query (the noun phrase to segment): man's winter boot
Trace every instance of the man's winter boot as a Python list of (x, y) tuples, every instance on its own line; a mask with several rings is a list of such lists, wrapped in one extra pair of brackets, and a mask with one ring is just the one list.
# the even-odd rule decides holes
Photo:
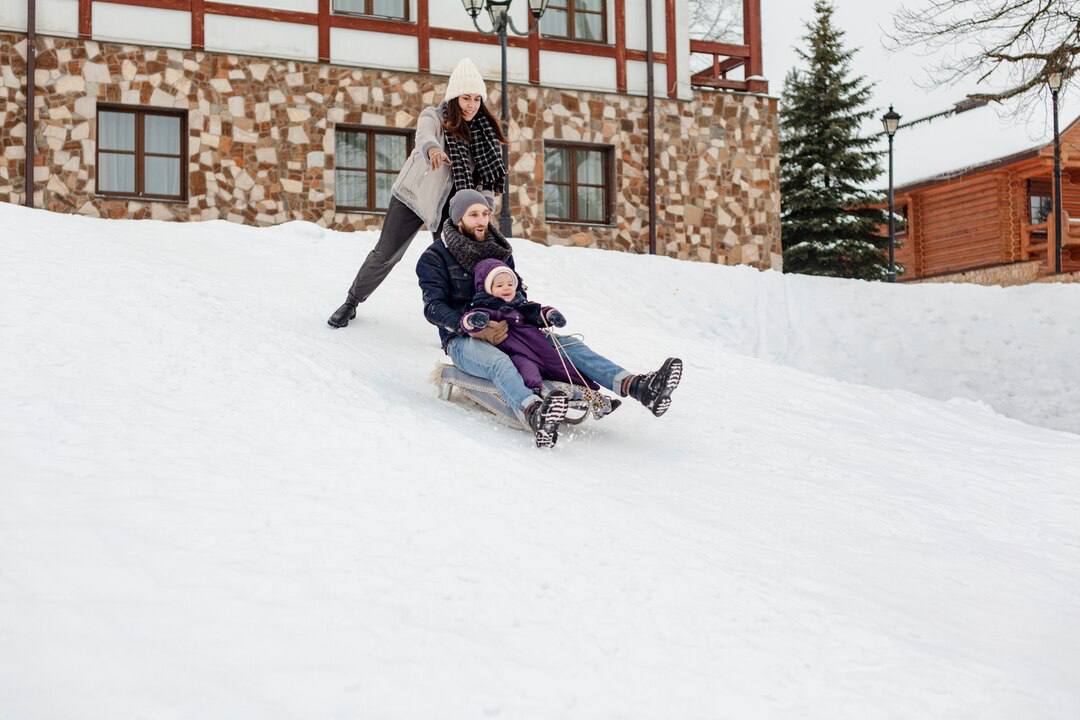
[(637, 375), (630, 380), (627, 394), (640, 402), (658, 417), (664, 414), (671, 405), (671, 395), (680, 382), (683, 368), (683, 364), (680, 358), (668, 358), (658, 370), (644, 375)]
[(327, 322), (329, 326), (336, 328), (346, 327), (350, 320), (356, 318), (356, 304), (352, 303), (351, 300), (348, 300), (338, 308), (330, 317)]
[(528, 425), (534, 433), (536, 446), (540, 448), (552, 447), (557, 443), (558, 429), (568, 410), (569, 396), (561, 390), (555, 390), (542, 400), (531, 404), (526, 410), (526, 418)]

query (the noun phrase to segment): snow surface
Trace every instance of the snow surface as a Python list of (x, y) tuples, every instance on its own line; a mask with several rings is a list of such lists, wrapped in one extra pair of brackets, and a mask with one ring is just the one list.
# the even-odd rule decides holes
[(535, 298), (559, 306), (594, 347), (640, 371), (677, 352), (688, 367), (671, 412), (659, 421), (637, 406), (566, 432), (552, 452), (467, 405), (439, 402), (427, 376), (440, 357), (435, 330), (423, 320), (413, 270), (424, 236), (348, 329), (333, 331), (324, 324), (375, 235), (331, 233), (305, 223), (260, 230), (218, 222), (183, 224), (97, 220), (0, 207), (0, 718), (43, 718), (1077, 718), (1080, 709), (1080, 435), (1075, 369), (1080, 288), (1043, 286), (1005, 290), (960, 286), (895, 286), (797, 277), (654, 258), (515, 242), (516, 257)]

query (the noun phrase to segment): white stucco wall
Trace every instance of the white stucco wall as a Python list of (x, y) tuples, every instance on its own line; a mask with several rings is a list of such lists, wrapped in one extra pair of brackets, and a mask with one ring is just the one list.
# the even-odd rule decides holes
[(318, 13), (318, 0), (227, 0), (231, 4), (270, 9), (294, 11), (313, 13)]
[(318, 47), (318, 26), (208, 14), (205, 20), (205, 50), (300, 59), (308, 61), (317, 61)]
[[(627, 61), (627, 90), (629, 94), (642, 95), (647, 94), (647, 67), (645, 62)], [(667, 98), (667, 69), (665, 63), (654, 63), (654, 96), (658, 98)]]
[(414, 72), (418, 71), (418, 41), (416, 37), (336, 28), (331, 28), (330, 34), (331, 46), (331, 63), (404, 70)]
[(100, 40), (190, 48), (191, 26), (191, 18), (189, 12), (142, 7), (101, 2), (94, 2), (92, 8), (92, 25), (94, 38)]
[[(646, 50), (647, 43), (646, 32), (646, 0), (625, 0), (626, 26), (626, 44), (629, 49)], [(663, 0), (653, 0), (653, 43), (655, 52), (666, 52), (666, 24)], [(682, 0), (675, 5), (686, 5), (685, 0)]]
[(542, 51), (540, 57), (541, 85), (609, 92), (616, 92), (616, 59), (558, 52)]
[[(431, 73), (449, 75), (461, 58), (468, 57), (472, 59), (488, 83), (497, 82), (501, 75), (501, 52), (499, 46), (432, 39), (430, 43), (430, 53)], [(509, 48), (507, 53), (508, 79), (513, 82), (528, 82), (528, 50), (523, 48)]]
[[(37, 0), (36, 29), (38, 33), (65, 36), (76, 36), (78, 31), (78, 0)], [(27, 6), (25, 0), (0, 0), (0, 29), (26, 32)]]

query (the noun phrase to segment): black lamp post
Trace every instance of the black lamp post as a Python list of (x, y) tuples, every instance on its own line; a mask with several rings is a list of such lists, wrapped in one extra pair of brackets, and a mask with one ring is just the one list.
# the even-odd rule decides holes
[[(464, 7), (478, 31), (485, 34), (498, 36), (501, 50), (501, 117), (504, 134), (509, 138), (509, 114), (507, 68), (507, 49), (508, 33), (512, 32), (519, 36), (527, 36), (529, 32), (522, 32), (516, 28), (508, 11), (513, 0), (462, 0)], [(502, 147), (502, 156), (505, 173), (502, 202), (499, 223), (500, 231), (506, 238), (512, 235), (512, 219), (510, 211), (509, 160), (509, 148), (505, 143)], [(544, 13), (549, 0), (528, 0), (531, 14), (538, 22)], [(485, 31), (478, 25), (477, 17), (486, 6), (493, 30)]]
[(889, 229), (889, 253), (887, 281), (893, 284), (896, 280), (895, 261), (895, 223), (893, 169), (893, 142), (894, 136), (898, 129), (901, 117), (890, 104), (889, 111), (881, 118), (888, 138), (889, 145), (888, 156), (888, 197)]
[(1061, 177), (1060, 144), (1058, 102), (1059, 93), (1063, 84), (1064, 77), (1062, 71), (1058, 70), (1049, 74), (1047, 81), (1052, 95), (1054, 140), (1054, 206), (1055, 230), (1054, 259), (1054, 272), (1060, 274), (1062, 261), (1062, 200)]

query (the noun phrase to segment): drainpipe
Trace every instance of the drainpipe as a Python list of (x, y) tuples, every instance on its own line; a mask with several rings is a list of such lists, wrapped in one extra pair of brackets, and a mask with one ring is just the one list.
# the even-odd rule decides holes
[(35, 0), (27, 0), (27, 36), (26, 69), (27, 76), (26, 91), (26, 115), (24, 176), (24, 204), (28, 207), (34, 207), (34, 183), (35, 137), (36, 132), (35, 123), (35, 65), (36, 43), (36, 5)]
[(654, 61), (653, 40), (653, 5), (652, 0), (646, 0), (646, 30), (647, 110), (648, 120), (647, 143), (648, 204), (649, 216), (649, 254), (656, 254), (656, 201), (655, 156)]

